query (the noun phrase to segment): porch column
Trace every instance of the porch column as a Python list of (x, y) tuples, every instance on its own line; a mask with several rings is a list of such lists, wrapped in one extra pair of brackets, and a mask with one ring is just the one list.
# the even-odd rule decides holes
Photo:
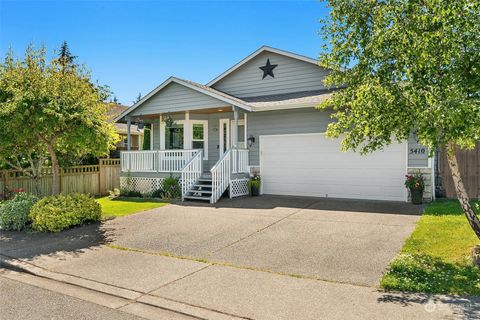
[(235, 106), (233, 106), (234, 120), (234, 125), (232, 134), (233, 146), (234, 148), (238, 148), (238, 108)]
[(238, 172), (238, 163), (239, 161), (238, 152), (238, 108), (239, 107), (233, 106), (234, 118), (233, 137), (232, 135), (233, 141), (233, 145), (234, 151), (233, 156), (235, 157), (234, 162), (234, 166), (233, 170), (235, 173)]
[(131, 151), (131, 117), (127, 116), (126, 118), (127, 122), (127, 150), (130, 151)]

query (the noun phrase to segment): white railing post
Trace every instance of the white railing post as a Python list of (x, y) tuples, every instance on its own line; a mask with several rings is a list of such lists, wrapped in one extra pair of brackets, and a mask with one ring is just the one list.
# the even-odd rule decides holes
[[(181, 172), (182, 200), (183, 202), (185, 196), (188, 191), (195, 183), (200, 177), (203, 171), (203, 150), (196, 150), (192, 158), (181, 168)], [(181, 159), (185, 159), (186, 157), (185, 155), (181, 155)], [(192, 152), (188, 153), (191, 154)]]
[(122, 151), (121, 154), (122, 171), (141, 172), (181, 172), (183, 167), (197, 154), (198, 150), (155, 150), (151, 151), (147, 150), (141, 151)]

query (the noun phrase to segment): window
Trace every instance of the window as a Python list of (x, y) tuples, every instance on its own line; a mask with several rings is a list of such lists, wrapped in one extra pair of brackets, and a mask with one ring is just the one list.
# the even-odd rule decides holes
[(192, 126), (192, 148), (195, 149), (201, 149), (203, 150), (204, 158), (207, 159), (208, 157), (206, 146), (206, 124), (200, 123), (193, 123)]
[(165, 149), (184, 149), (184, 128), (183, 124), (178, 124), (174, 127), (165, 127)]

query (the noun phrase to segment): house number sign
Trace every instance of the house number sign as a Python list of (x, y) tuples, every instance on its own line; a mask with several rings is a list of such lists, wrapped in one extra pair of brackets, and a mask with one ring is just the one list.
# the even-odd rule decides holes
[(410, 148), (409, 150), (409, 154), (420, 154), (418, 155), (426, 154), (426, 148), (418, 147), (416, 148)]

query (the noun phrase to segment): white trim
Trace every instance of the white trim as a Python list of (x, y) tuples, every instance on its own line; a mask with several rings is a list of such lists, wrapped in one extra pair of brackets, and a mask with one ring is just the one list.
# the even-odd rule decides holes
[(150, 129), (150, 150), (153, 150), (153, 148), (154, 142), (153, 144), (154, 136), (154, 124), (152, 121)]
[(192, 125), (190, 122), (190, 116), (189, 111), (185, 111), (184, 130), (184, 142), (183, 142), (185, 150), (186, 149), (192, 149), (192, 136), (193, 134)]
[(270, 52), (289, 57), (295, 59), (314, 64), (318, 67), (320, 67), (318, 64), (318, 60), (301, 55), (297, 54), (287, 51), (266, 46), (263, 46), (258, 49), (224, 72), (209, 82), (208, 81), (207, 86), (211, 86), (230, 74), (252, 59), (256, 56), (266, 51)]
[[(191, 134), (190, 136), (191, 138), (189, 139), (192, 147), (193, 145), (193, 140), (194, 142), (193, 135), (193, 125), (196, 124), (202, 124), (204, 129), (204, 136), (203, 143), (204, 141), (204, 155), (203, 159), (208, 161), (208, 143), (209, 145), (208, 136), (208, 120), (189, 120), (189, 125)], [(203, 140), (195, 140), (197, 141), (201, 141)]]
[[(230, 119), (228, 118), (221, 118), (223, 119), (219, 119), (219, 156), (220, 158), (224, 154), (223, 149), (227, 150), (229, 149), (231, 144), (230, 137)], [(227, 128), (226, 127), (227, 132), (226, 133), (227, 137), (226, 138), (227, 146), (224, 146), (223, 133), (223, 125), (226, 124)]]
[[(185, 115), (186, 120), (176, 120), (175, 123), (183, 125), (184, 132), (183, 137), (184, 150), (192, 150), (193, 132), (193, 124), (202, 124), (204, 127), (204, 155), (203, 159), (208, 161), (208, 120), (190, 120), (188, 111)], [(161, 150), (165, 150), (165, 129), (166, 127), (164, 122), (161, 122), (160, 125), (161, 146)]]
[(248, 144), (247, 137), (248, 139), (247, 131), (247, 127), (248, 123), (247, 118), (247, 113), (244, 113), (244, 134), (245, 148), (247, 148), (248, 150), (249, 146), (248, 148)]
[[(116, 122), (120, 120), (125, 117), (132, 112), (149, 99), (158, 92), (168, 85), (173, 82), (181, 85), (219, 100), (227, 103), (233, 105), (237, 106), (248, 111), (251, 111), (251, 108), (248, 104), (244, 103), (233, 97), (229, 97), (224, 94), (218, 94), (209, 90), (194, 85), (186, 81), (172, 76), (170, 77), (157, 87), (150, 92), (139, 101), (116, 117), (114, 120)], [(214, 91), (216, 89), (210, 88)]]
[[(164, 122), (161, 122), (160, 125), (161, 144), (161, 150), (166, 150), (165, 147), (165, 129), (166, 127)], [(184, 146), (184, 148), (182, 149), (187, 150), (192, 148), (186, 148), (187, 135), (186, 134), (186, 121), (184, 120), (175, 120), (175, 123), (180, 124), (182, 124), (184, 129), (184, 135), (183, 133), (184, 138), (183, 142)]]
[(164, 150), (165, 148), (165, 138), (164, 129), (162, 129), (162, 122), (163, 124), (162, 118), (162, 114), (160, 114), (159, 117), (159, 140), (160, 138), (159, 144), (159, 148), (160, 150)]
[[(244, 132), (244, 140), (245, 146), (242, 148), (248, 148), (247, 145), (246, 138), (245, 138), (246, 136), (245, 131), (246, 133), (245, 120), (246, 119), (239, 119), (238, 122), (238, 127), (243, 126), (245, 127)], [(230, 132), (231, 130), (232, 134), (230, 134), (230, 146), (233, 146), (233, 136), (234, 120), (230, 120)]]

